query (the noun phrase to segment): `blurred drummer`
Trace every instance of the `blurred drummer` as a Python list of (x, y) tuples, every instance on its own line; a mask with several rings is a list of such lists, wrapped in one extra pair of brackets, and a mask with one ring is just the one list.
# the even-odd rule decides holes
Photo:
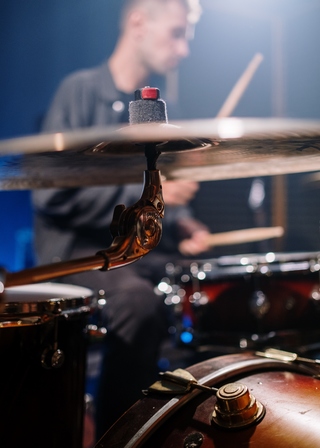
[[(104, 316), (107, 333), (99, 387), (95, 404), (96, 410), (97, 440), (101, 437), (110, 425), (141, 396), (141, 390), (148, 387), (156, 378), (159, 349), (167, 330), (166, 313), (162, 298), (154, 293), (154, 287), (164, 273), (165, 263), (173, 260), (173, 256), (196, 255), (207, 250), (208, 229), (194, 218), (187, 204), (196, 194), (199, 184), (191, 181), (164, 182), (163, 193), (166, 206), (162, 240), (159, 246), (146, 257), (128, 266), (107, 272), (93, 271), (66, 277), (62, 281), (89, 287), (98, 292), (105, 291), (107, 303), (104, 309)], [(189, 54), (188, 40), (199, 17), (200, 7), (197, 0), (126, 0), (122, 9), (119, 38), (111, 57), (99, 67), (80, 71), (69, 76), (60, 85), (49, 110), (43, 128), (45, 133), (101, 125), (128, 122), (128, 102), (132, 100), (134, 91), (149, 84), (151, 74), (163, 76), (177, 68), (180, 61)], [(35, 215), (35, 243), (38, 264), (44, 264), (94, 255), (97, 251), (110, 247), (111, 239), (109, 230), (114, 208), (118, 204), (133, 205), (141, 196), (141, 185), (117, 186), (44, 190), (34, 191), (33, 200)]]

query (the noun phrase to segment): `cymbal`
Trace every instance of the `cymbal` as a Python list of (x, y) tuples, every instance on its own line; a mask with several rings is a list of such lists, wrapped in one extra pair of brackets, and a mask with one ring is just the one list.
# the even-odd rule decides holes
[(199, 181), (217, 180), (315, 171), (320, 169), (320, 120), (230, 118), (211, 119), (179, 121), (168, 124), (152, 123), (119, 127), (113, 126), (75, 130), (66, 132), (22, 137), (0, 141), (0, 189), (28, 189), (54, 187), (76, 187), (80, 186), (137, 183), (142, 182), (142, 174), (146, 167), (146, 159), (144, 155), (144, 144), (149, 143), (156, 144), (161, 153), (157, 166), (166, 179), (191, 179)]

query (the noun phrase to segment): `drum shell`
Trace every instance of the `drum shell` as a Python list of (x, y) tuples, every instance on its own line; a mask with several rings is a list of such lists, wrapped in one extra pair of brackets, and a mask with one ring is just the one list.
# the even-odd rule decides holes
[(276, 345), (288, 349), (295, 349), (299, 347), (304, 351), (320, 340), (319, 322), (320, 318), (320, 309), (319, 292), (320, 286), (318, 253), (285, 253), (283, 254), (273, 254), (274, 258), (272, 262), (268, 262), (268, 255), (253, 254), (224, 257), (218, 259), (177, 262), (174, 268), (170, 267), (169, 288), (173, 290), (165, 300), (168, 305), (173, 304), (178, 343), (192, 347), (213, 346), (216, 352), (228, 353), (243, 349), (256, 349), (266, 345)]
[[(215, 396), (200, 392), (170, 415), (161, 413), (172, 397), (151, 395), (142, 399), (131, 408), (121, 418), (104, 436), (95, 448), (143, 447), (148, 448), (175, 448), (179, 447), (224, 448), (244, 447), (257, 448), (277, 448), (291, 446), (302, 448), (312, 448), (320, 445), (320, 429), (318, 424), (320, 416), (320, 381), (304, 373), (292, 370), (292, 366), (283, 364), (282, 368), (253, 368), (250, 373), (246, 367), (239, 367), (243, 362), (257, 358), (250, 354), (228, 355), (211, 359), (187, 368), (198, 380), (219, 369), (226, 371), (224, 381), (213, 382), (209, 385), (218, 387), (227, 383), (236, 381), (246, 385), (250, 391), (266, 408), (265, 416), (259, 423), (242, 429), (228, 430), (220, 428), (211, 422), (211, 416), (216, 400)], [(149, 420), (153, 420), (150, 432), (144, 432)], [(193, 444), (187, 444), (193, 438)]]
[[(1, 444), (4, 448), (15, 448), (19, 446), (27, 448), (56, 448), (61, 447), (82, 448), (85, 379), (86, 363), (86, 348), (85, 327), (93, 298), (91, 290), (65, 285), (42, 284), (31, 287), (8, 288), (9, 295), (5, 310), (0, 314), (0, 345), (1, 361), (0, 378), (1, 386), (0, 434)], [(45, 352), (54, 348), (54, 341), (57, 341), (57, 348), (64, 353), (64, 363), (59, 367), (44, 367), (41, 361)], [(62, 306), (60, 312), (55, 308), (58, 303)]]

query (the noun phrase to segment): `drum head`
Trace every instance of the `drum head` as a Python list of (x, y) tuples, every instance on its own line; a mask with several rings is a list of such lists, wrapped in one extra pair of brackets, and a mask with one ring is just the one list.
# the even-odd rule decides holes
[(4, 302), (1, 307), (0, 320), (10, 315), (33, 315), (47, 313), (57, 314), (79, 310), (83, 307), (88, 307), (92, 301), (93, 297), (93, 291), (87, 288), (78, 286), (64, 284), (50, 283), (39, 283), (39, 284), (11, 287), (7, 288), (3, 294)]

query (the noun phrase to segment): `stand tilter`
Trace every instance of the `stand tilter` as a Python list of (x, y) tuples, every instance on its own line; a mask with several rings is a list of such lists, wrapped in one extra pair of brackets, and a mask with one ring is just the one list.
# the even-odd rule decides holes
[[(59, 277), (83, 272), (90, 270), (101, 270), (105, 271), (127, 265), (143, 257), (158, 245), (162, 234), (162, 226), (161, 219), (164, 215), (164, 203), (162, 195), (161, 174), (156, 168), (156, 164), (160, 151), (156, 143), (145, 143), (144, 148), (147, 161), (147, 169), (144, 175), (144, 185), (141, 197), (135, 204), (127, 208), (123, 204), (115, 207), (113, 218), (110, 228), (113, 239), (111, 246), (107, 249), (99, 251), (95, 256), (27, 269), (16, 273), (8, 273), (2, 271), (2, 283), (4, 288), (46, 281)], [(147, 87), (136, 92), (136, 99), (130, 103), (130, 123), (135, 124), (147, 121), (167, 122), (165, 104), (159, 97), (159, 89)]]

